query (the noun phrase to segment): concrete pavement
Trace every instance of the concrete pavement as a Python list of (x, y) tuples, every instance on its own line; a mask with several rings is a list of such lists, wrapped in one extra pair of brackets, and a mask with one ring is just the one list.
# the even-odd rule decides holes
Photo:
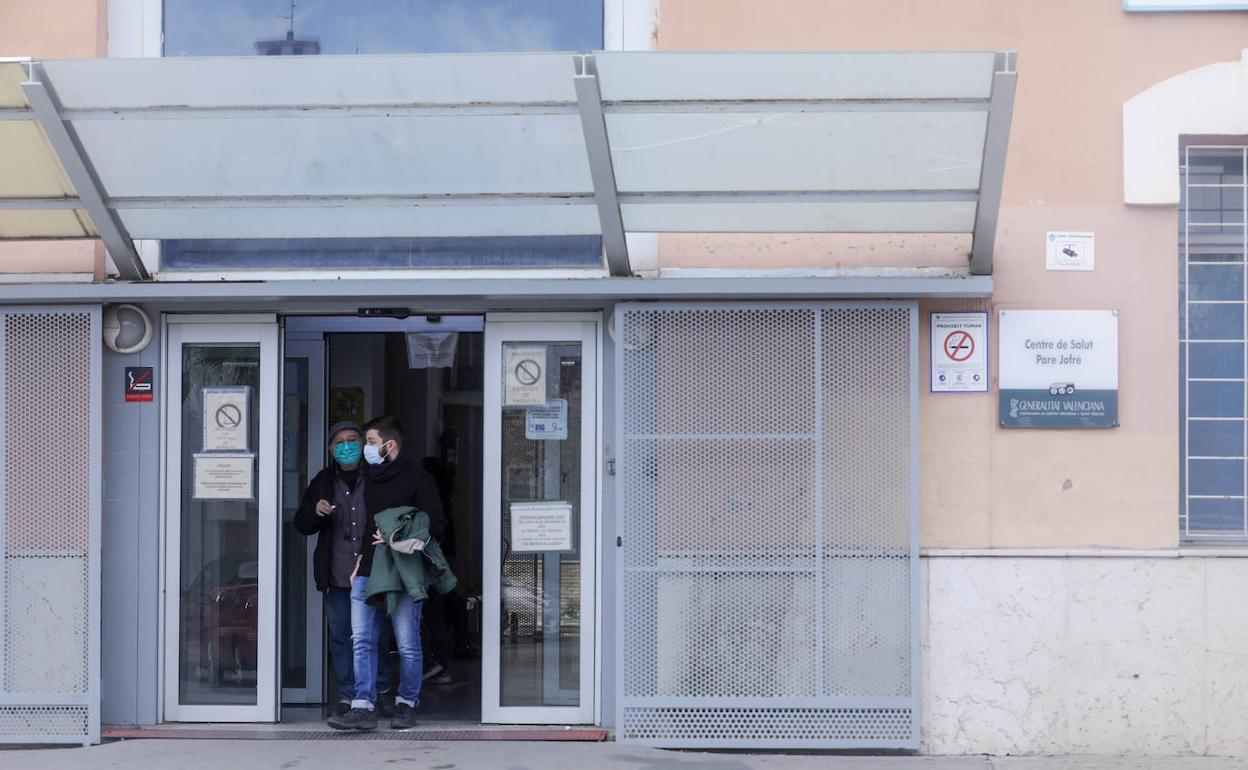
[(604, 743), (426, 742), (348, 738), (326, 741), (278, 740), (126, 740), (90, 747), (43, 749), (13, 749), (0, 751), (0, 768), (6, 770), (137, 770), (145, 768), (164, 770), (237, 770), (363, 770), (393, 768), (437, 770), (1069, 770), (1248, 770), (1248, 760), (1198, 757), (1166, 758), (1124, 758), (1068, 756), (1036, 758), (873, 756), (754, 754), (687, 752), (673, 752)]

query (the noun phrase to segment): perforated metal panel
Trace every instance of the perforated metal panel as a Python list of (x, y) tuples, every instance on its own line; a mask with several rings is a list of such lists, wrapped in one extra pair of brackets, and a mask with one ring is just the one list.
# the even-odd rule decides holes
[(0, 496), (0, 597), (0, 742), (99, 742), (99, 517), (100, 329), (98, 308), (0, 309), (0, 436), (3, 442), (0, 464), (3, 492)]
[(620, 575), (621, 595), (618, 735), (620, 740), (675, 747), (915, 748), (918, 744), (916, 341), (916, 307), (900, 303), (621, 305), (616, 309), (618, 390)]

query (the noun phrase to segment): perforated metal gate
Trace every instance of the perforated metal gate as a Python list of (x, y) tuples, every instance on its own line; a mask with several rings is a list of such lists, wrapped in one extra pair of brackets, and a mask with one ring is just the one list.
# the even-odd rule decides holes
[(0, 476), (3, 480), (0, 517), (0, 743), (98, 742), (99, 735), (100, 371), (100, 317), (98, 308), (0, 309), (0, 431)]
[(622, 741), (677, 747), (756, 747), (915, 748), (918, 744), (916, 307), (911, 303), (757, 305), (622, 305), (617, 307), (620, 575), (622, 581), (617, 732)]

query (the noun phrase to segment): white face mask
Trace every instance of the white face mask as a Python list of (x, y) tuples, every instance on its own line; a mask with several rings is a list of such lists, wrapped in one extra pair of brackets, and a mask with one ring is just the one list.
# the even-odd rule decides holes
[(380, 446), (376, 445), (365, 445), (363, 448), (363, 456), (366, 462), (372, 465), (377, 465), (383, 462), (384, 459), (380, 450)]

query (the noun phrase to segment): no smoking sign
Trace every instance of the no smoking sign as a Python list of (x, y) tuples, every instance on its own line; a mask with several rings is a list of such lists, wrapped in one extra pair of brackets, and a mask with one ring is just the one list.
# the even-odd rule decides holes
[(936, 393), (988, 392), (987, 330), (988, 320), (986, 312), (952, 312), (948, 313), (932, 313), (930, 323), (930, 345), (931, 392)]

